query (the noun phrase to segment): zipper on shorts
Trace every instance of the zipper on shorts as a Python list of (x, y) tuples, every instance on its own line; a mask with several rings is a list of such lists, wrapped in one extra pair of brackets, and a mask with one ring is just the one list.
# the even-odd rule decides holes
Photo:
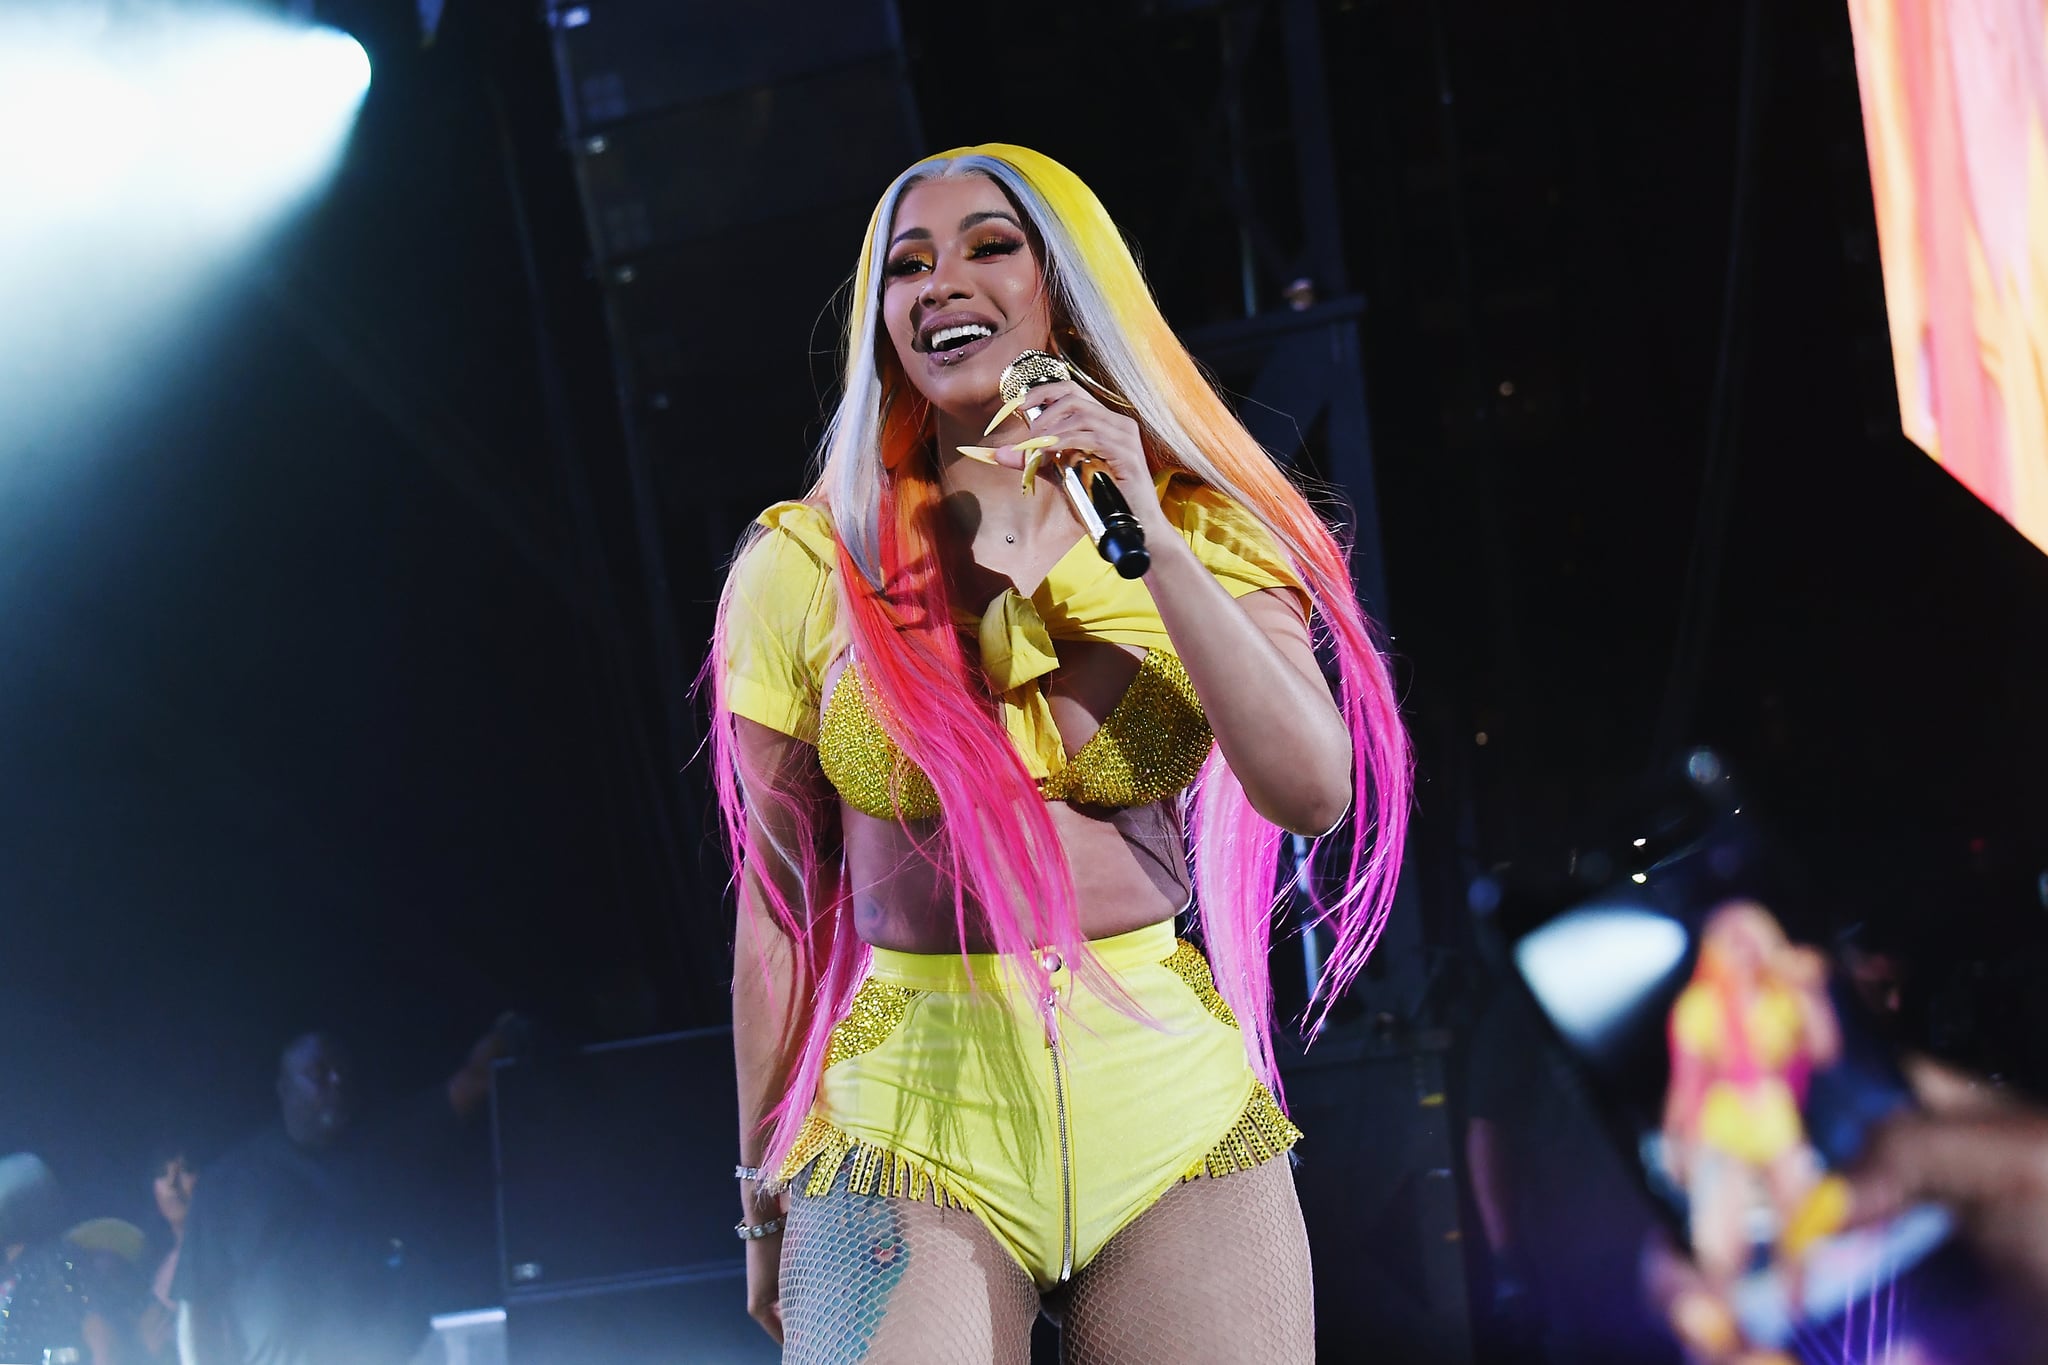
[[(1057, 1282), (1064, 1283), (1070, 1279), (1073, 1268), (1075, 1242), (1070, 1140), (1063, 1059), (1058, 1020), (1059, 995), (1057, 982), (1050, 982), (1041, 1004), (1053, 1080), (1061, 1183), (1062, 1259)], [(1059, 952), (1047, 948), (1041, 955), (1041, 966), (1050, 974), (1059, 972), (1064, 964)]]

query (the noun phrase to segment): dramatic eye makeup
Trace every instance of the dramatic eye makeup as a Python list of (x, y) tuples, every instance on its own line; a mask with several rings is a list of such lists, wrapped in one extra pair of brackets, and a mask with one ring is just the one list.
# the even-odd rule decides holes
[[(968, 249), (969, 258), (976, 260), (1000, 259), (1013, 255), (1024, 248), (1026, 244), (1020, 236), (999, 233), (985, 236), (974, 242)], [(932, 268), (932, 253), (927, 249), (902, 250), (890, 258), (885, 268), (886, 275), (893, 278), (914, 274)]]
[[(1021, 224), (1010, 214), (997, 211), (986, 211), (968, 215), (959, 226), (963, 234), (983, 224), (1001, 224), (991, 230), (986, 229), (974, 239), (967, 253), (970, 260), (999, 259), (1013, 255), (1027, 245)], [(893, 252), (884, 268), (885, 277), (893, 278), (908, 276), (933, 267), (932, 233), (925, 228), (912, 227), (900, 232), (892, 245)]]

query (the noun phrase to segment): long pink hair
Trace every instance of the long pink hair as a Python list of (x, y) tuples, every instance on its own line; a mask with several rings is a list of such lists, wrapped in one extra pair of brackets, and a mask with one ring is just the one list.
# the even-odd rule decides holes
[[(1166, 324), (1118, 230), (1095, 195), (1065, 167), (1029, 149), (993, 144), (929, 157), (898, 176), (874, 211), (854, 281), (842, 398), (821, 445), (821, 474), (805, 500), (827, 512), (835, 530), (841, 627), (884, 728), (936, 789), (943, 816), (913, 831), (921, 849), (949, 876), (962, 946), (975, 926), (1026, 975), (1043, 978), (1036, 951), (1053, 946), (1089, 971), (1073, 882), (1043, 798), (997, 716), (986, 682), (953, 624), (928, 406), (912, 389), (878, 323), (889, 225), (907, 188), (937, 175), (984, 174), (1010, 195), (1038, 238), (1056, 316), (1077, 331), (1090, 372), (1130, 406), (1155, 469), (1181, 469), (1242, 505), (1274, 536), (1310, 595), (1318, 640), (1336, 664), (1338, 706), (1352, 739), (1354, 800), (1344, 823), (1342, 873), (1314, 909), (1336, 938), (1310, 1011), (1313, 1033), (1362, 969), (1383, 927), (1395, 891), (1411, 793), (1411, 758), (1388, 668), (1352, 587), (1347, 548), (1228, 408)], [(781, 864), (798, 870), (804, 904), (790, 904), (771, 875), (754, 879), (799, 953), (800, 980), (814, 983), (806, 1034), (785, 1095), (773, 1112), (767, 1164), (780, 1165), (810, 1112), (832, 1027), (846, 1014), (866, 966), (867, 948), (850, 929), (843, 867), (821, 854), (825, 832), (806, 825), (795, 849), (765, 846), (746, 803), (790, 805), (788, 794), (742, 789), (736, 720), (725, 699), (723, 668), (733, 628), (729, 582), (712, 651), (714, 780), (735, 871)], [(1218, 747), (1188, 797), (1197, 914), (1219, 990), (1244, 1028), (1249, 1059), (1277, 1094), (1268, 952), (1279, 903), (1280, 830), (1256, 814)]]

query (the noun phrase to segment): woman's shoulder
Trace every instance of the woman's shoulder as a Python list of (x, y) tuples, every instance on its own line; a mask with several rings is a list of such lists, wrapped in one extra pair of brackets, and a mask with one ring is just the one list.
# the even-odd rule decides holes
[(830, 565), (836, 558), (836, 531), (830, 510), (820, 502), (792, 500), (772, 504), (755, 518), (754, 523), (767, 533), (758, 539), (785, 541)]
[(1162, 470), (1155, 482), (1163, 511), (1204, 563), (1237, 596), (1264, 589), (1287, 588), (1302, 593), (1304, 613), (1308, 604), (1302, 580), (1283, 545), (1253, 511), (1234, 497), (1185, 469)]
[(731, 572), (732, 586), (752, 593), (802, 591), (808, 594), (834, 578), (837, 566), (837, 539), (830, 510), (820, 503), (789, 501), (771, 505), (755, 518), (734, 559)]
[(823, 680), (837, 646), (838, 597), (835, 588), (838, 554), (831, 516), (822, 504), (788, 501), (766, 509), (757, 520), (758, 528), (735, 560), (726, 589), (721, 642), (724, 667), (723, 702), (732, 712), (808, 742), (815, 742), (817, 708)]

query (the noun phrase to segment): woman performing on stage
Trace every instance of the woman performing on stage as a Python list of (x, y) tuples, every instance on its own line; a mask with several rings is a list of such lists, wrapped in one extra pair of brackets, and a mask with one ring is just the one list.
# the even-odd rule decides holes
[[(1061, 1320), (1067, 1361), (1309, 1361), (1314, 1353), (1310, 1256), (1286, 1153), (1300, 1136), (1277, 1102), (1267, 952), (1283, 833), (1345, 833), (1324, 916), (1336, 936), (1319, 997), (1325, 1010), (1363, 967), (1394, 889), (1410, 789), (1408, 746), (1384, 662), (1354, 595), (1345, 549), (1203, 378), (1158, 311), (1128, 249), (1094, 193), (1057, 162), (1022, 148), (989, 144), (920, 161), (891, 184), (872, 217), (853, 287), (844, 388), (809, 496), (768, 509), (742, 546), (725, 591), (714, 658), (716, 774), (739, 879), (734, 1005), (749, 1306), (795, 1362), (1027, 1362), (1031, 1324), (1042, 1308)], [(1112, 478), (1150, 554), (1142, 579), (1107, 563), (1062, 480), (1071, 466)], [(1027, 350), (1058, 358), (1017, 403), (1000, 396), (1006, 371)], [(1192, 905), (1205, 951), (1175, 936), (1175, 916)]]

